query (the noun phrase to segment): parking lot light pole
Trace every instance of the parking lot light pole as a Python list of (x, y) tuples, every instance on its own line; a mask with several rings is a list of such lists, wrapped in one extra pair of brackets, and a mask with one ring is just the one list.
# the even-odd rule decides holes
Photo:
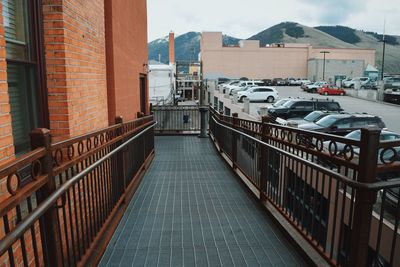
[(319, 52), (323, 54), (323, 79), (321, 80), (325, 81), (325, 62), (326, 54), (331, 52), (327, 51), (321, 51)]

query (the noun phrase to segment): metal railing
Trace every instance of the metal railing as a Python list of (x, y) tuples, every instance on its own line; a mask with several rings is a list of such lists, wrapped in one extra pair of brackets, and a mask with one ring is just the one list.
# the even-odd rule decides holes
[[(33, 151), (0, 168), (0, 182), (7, 184), (7, 190), (0, 201), (0, 262), (10, 266), (70, 266), (96, 264), (120, 219), (142, 176), (143, 170), (154, 154), (154, 123), (152, 115), (133, 121), (124, 123), (118, 118), (117, 125), (95, 132), (51, 145), (49, 131), (44, 129), (36, 129), (30, 134)], [(30, 169), (31, 177), (23, 187), (20, 182), (20, 169)]]
[(200, 134), (201, 125), (199, 107), (198, 105), (193, 105), (191, 106), (153, 106), (152, 109), (155, 121), (157, 121), (157, 124), (155, 128), (155, 134)]
[(400, 186), (399, 142), (379, 142), (379, 130), (362, 129), (361, 140), (352, 140), (328, 134), (322, 134), (268, 123), (268, 118), (264, 118), (264, 123), (240, 119), (235, 116), (231, 117), (224, 116), (211, 108), (209, 122), (210, 134), (220, 151), (226, 155), (234, 170), (243, 175), (255, 190), (261, 201), (271, 203), (291, 224), (332, 266), (400, 266), (400, 235), (399, 231), (400, 209), (398, 194)]

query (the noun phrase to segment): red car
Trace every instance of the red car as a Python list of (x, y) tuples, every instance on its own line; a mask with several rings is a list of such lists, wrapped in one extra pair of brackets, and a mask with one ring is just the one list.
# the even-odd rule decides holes
[(317, 90), (320, 95), (344, 95), (346, 94), (345, 90), (339, 87), (331, 85), (327, 85), (329, 86), (324, 86)]

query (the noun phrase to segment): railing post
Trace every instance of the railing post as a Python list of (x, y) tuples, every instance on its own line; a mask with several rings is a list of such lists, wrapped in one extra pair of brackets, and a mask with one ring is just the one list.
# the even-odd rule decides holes
[[(121, 191), (120, 193), (121, 195), (125, 193), (125, 190), (127, 186), (126, 182), (125, 167), (125, 163), (124, 158), (125, 160), (124, 153), (125, 153), (123, 149), (117, 153), (116, 158), (116, 162), (117, 184), (119, 188)], [(119, 125), (119, 126), (116, 130), (117, 137), (119, 137), (123, 135), (123, 117), (118, 115), (115, 119), (115, 124)], [(117, 143), (116, 141), (116, 147), (118, 147), (122, 144), (124, 140), (120, 139)], [(121, 186), (121, 182), (122, 184), (122, 189)], [(119, 197), (121, 196), (116, 196)]]
[[(267, 185), (267, 161), (268, 159), (267, 148), (262, 145), (260, 145), (260, 152), (259, 165), (258, 163), (260, 170), (260, 199), (262, 203), (266, 200), (265, 196)], [(262, 141), (267, 143), (267, 139), (268, 125), (269, 119), (268, 121), (268, 116), (262, 116), (261, 138), (261, 142)]]
[[(222, 137), (221, 130), (217, 131), (219, 133), (216, 133), (217, 138), (215, 139), (217, 139), (217, 143), (219, 147), (219, 151), (222, 155), (223, 151), (222, 146), (222, 139), (221, 139)], [(219, 121), (223, 121), (223, 111), (219, 110), (218, 113), (218, 118), (221, 120)], [(219, 128), (222, 129), (222, 127)]]
[[(236, 169), (237, 165), (236, 166), (237, 156), (237, 140), (238, 136), (236, 132), (233, 132), (232, 135), (232, 168), (235, 169)], [(238, 124), (238, 113), (233, 113), (232, 116), (232, 126), (235, 130), (237, 128)]]
[(199, 137), (202, 138), (206, 138), (208, 137), (207, 132), (207, 126), (206, 124), (207, 120), (208, 108), (206, 107), (200, 107), (199, 109), (201, 122), (200, 129), (200, 133)]
[[(47, 266), (62, 266), (62, 250), (61, 241), (59, 237), (60, 227), (57, 216), (57, 209), (54, 207), (49, 209), (40, 220), (40, 226), (44, 258)], [(36, 128), (30, 133), (31, 147), (33, 149), (44, 147), (48, 153), (41, 159), (42, 173), (47, 175), (47, 182), (38, 192), (37, 200), (39, 204), (49, 197), (56, 189), (56, 184), (53, 175), (53, 161), (51, 153), (51, 141), (50, 130), (43, 128)]]
[[(362, 267), (367, 265), (369, 240), (373, 206), (376, 201), (377, 190), (365, 189), (358, 189), (356, 193), (353, 224), (351, 234), (351, 241), (349, 254), (349, 266)], [(359, 163), (359, 169), (357, 181), (364, 183), (373, 183), (376, 179), (376, 173), (379, 144), (380, 130), (376, 128), (371, 128), (369, 129), (361, 129), (361, 139)]]

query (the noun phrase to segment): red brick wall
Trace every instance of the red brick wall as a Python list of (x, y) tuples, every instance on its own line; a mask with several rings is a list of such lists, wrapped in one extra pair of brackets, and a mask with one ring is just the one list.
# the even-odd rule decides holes
[[(5, 42), (3, 22), (2, 9), (2, 5), (0, 1), (0, 164), (5, 162), (13, 158), (14, 154), (14, 150), (12, 132), (11, 118), (9, 100), (7, 78), (7, 70), (6, 55)], [(3, 188), (0, 184), (0, 196)]]
[[(2, 9), (2, 5), (0, 1), (0, 165), (14, 158), (14, 150), (12, 133), (12, 129), (10, 109), (9, 100), (7, 78), (7, 72), (6, 55), (5, 42), (3, 22)], [(6, 187), (6, 180), (4, 177), (0, 177), (0, 201), (6, 198), (8, 194)]]
[(104, 0), (48, 0), (43, 2), (44, 30), (47, 77), (50, 120), (50, 129), (56, 140), (62, 139), (90, 132), (108, 125), (107, 92), (105, 58), (105, 39)]
[[(140, 109), (140, 97), (139, 82), (140, 74), (146, 74), (146, 65), (148, 60), (147, 39), (147, 23), (146, 0), (119, 0), (117, 1), (105, 1), (106, 25), (107, 61), (108, 106), (109, 108), (109, 121), (111, 125), (114, 121), (115, 116), (123, 116), (125, 121), (136, 118), (136, 114)], [(146, 108), (148, 105), (146, 101)]]

